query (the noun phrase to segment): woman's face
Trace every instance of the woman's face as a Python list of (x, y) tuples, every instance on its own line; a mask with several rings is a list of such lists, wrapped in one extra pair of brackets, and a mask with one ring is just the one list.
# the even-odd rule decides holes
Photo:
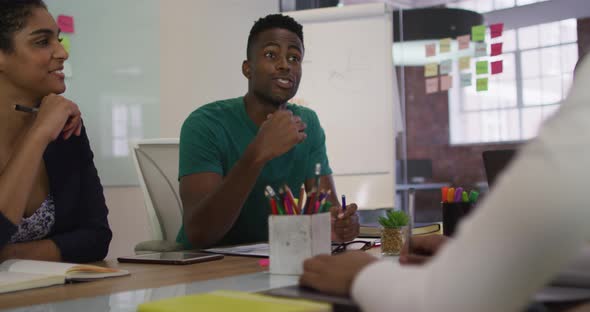
[(0, 50), (0, 82), (11, 84), (15, 92), (24, 92), (28, 96), (43, 97), (51, 93), (62, 94), (66, 89), (63, 71), (63, 65), (68, 56), (59, 39), (60, 31), (53, 18), (45, 8), (35, 8), (27, 19), (25, 27), (13, 35), (13, 51), (8, 53)]

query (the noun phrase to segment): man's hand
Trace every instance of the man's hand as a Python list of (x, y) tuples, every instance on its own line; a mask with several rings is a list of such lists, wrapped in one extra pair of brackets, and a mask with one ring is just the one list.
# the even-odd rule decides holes
[(429, 261), (445, 244), (449, 239), (442, 235), (427, 235), (425, 236), (414, 236), (411, 238), (412, 252), (410, 253), (408, 249), (408, 244), (406, 243), (402, 249), (399, 260), (400, 263), (406, 265), (421, 265)]
[(341, 295), (349, 295), (355, 276), (364, 268), (378, 259), (367, 253), (359, 251), (353, 251), (334, 256), (326, 255), (321, 255), (308, 259), (304, 263), (304, 271), (299, 281), (300, 285), (310, 287), (328, 294)]
[(339, 242), (345, 242), (350, 241), (356, 238), (359, 234), (359, 230), (360, 228), (358, 216), (356, 212), (358, 208), (356, 204), (353, 203), (346, 206), (346, 209), (343, 211), (341, 207), (335, 206), (331, 208), (332, 222), (332, 241)]
[(304, 131), (307, 126), (299, 116), (294, 116), (291, 110), (283, 109), (267, 116), (267, 120), (263, 122), (253, 143), (256, 148), (258, 156), (263, 162), (267, 162), (287, 152), (297, 144), (303, 141), (307, 136)]

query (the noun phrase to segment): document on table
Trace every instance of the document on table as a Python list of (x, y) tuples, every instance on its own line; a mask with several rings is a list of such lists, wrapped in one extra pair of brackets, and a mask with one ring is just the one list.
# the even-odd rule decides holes
[(261, 257), (269, 257), (270, 252), (268, 243), (255, 243), (257, 244), (242, 245), (226, 247), (215, 248), (205, 249), (202, 251), (221, 254), (228, 255), (246, 256)]

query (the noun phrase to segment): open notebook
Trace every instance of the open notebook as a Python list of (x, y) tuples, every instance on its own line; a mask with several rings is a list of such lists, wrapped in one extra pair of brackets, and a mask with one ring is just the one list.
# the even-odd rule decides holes
[(89, 281), (103, 278), (129, 275), (129, 271), (90, 265), (85, 265), (45, 261), (23, 260), (14, 259), (5, 261), (0, 266), (0, 293), (9, 292), (33, 288), (63, 284), (68, 281)]

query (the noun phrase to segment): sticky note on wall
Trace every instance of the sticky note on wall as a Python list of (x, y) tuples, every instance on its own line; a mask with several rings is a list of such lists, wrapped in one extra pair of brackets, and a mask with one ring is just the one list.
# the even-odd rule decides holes
[(426, 94), (431, 94), (439, 91), (439, 78), (437, 77), (434, 78), (425, 79), (427, 80), (425, 81), (426, 87)]
[(61, 34), (63, 35), (60, 35), (61, 41), (61, 43), (64, 48), (68, 53), (69, 54), (71, 50), (71, 42), (69, 36), (65, 35)]
[(425, 77), (430, 77), (437, 76), (438, 74), (438, 63), (431, 63), (425, 65)]
[(494, 38), (502, 36), (504, 24), (502, 23), (496, 23), (498, 24), (494, 24), (490, 25), (490, 34), (491, 38)]
[(472, 85), (472, 74), (470, 73), (462, 73), (460, 76), (460, 83), (461, 87), (467, 87)]
[(440, 74), (443, 75), (449, 74), (452, 70), (452, 60), (450, 59), (446, 60), (441, 61), (440, 66)]
[(73, 16), (65, 15), (59, 15), (57, 18), (57, 23), (62, 33), (75, 33), (74, 20)]
[(471, 40), (475, 42), (484, 41), (485, 39), (486, 26), (484, 25), (479, 25), (477, 26), (473, 26), (472, 29)]
[(476, 73), (477, 75), (488, 74), (488, 61), (480, 61), (476, 62)]
[(440, 53), (445, 53), (450, 52), (451, 48), (451, 38), (445, 38), (440, 40)]
[(457, 37), (458, 45), (458, 49), (461, 50), (468, 49), (470, 45), (470, 35), (465, 35), (463, 36), (459, 36)]
[(482, 57), (487, 56), (487, 44), (484, 42), (478, 42), (476, 43), (475, 44), (475, 57)]
[(493, 56), (501, 55), (502, 53), (503, 47), (503, 43), (495, 43), (491, 45), (491, 51), (490, 55)]
[(467, 56), (459, 58), (459, 70), (466, 70), (470, 69), (471, 59), (471, 57)]
[(476, 82), (476, 91), (479, 92), (484, 91), (488, 91), (488, 78), (478, 78)]
[(491, 74), (493, 75), (498, 74), (503, 72), (503, 61), (501, 60), (499, 61), (495, 61), (491, 63)]
[(452, 86), (452, 76), (448, 75), (446, 76), (441, 76), (440, 79), (440, 89), (441, 91), (445, 91), (449, 90)]
[(425, 53), (426, 57), (431, 57), (436, 55), (436, 44), (432, 43), (434, 44), (429, 44), (425, 45)]

